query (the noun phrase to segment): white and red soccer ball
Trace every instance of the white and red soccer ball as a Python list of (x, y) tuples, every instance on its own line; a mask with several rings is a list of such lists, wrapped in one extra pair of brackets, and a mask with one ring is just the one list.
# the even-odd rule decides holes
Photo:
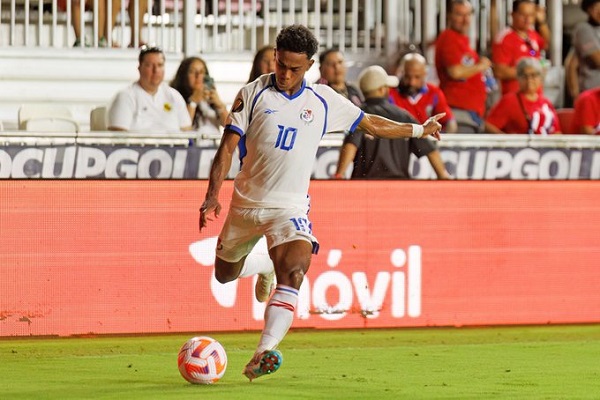
[(179, 370), (183, 378), (189, 382), (195, 384), (211, 384), (216, 382), (224, 376), (227, 365), (227, 357), (224, 347), (216, 340), (206, 336), (200, 336), (189, 339), (181, 348), (178, 355), (178, 364)]

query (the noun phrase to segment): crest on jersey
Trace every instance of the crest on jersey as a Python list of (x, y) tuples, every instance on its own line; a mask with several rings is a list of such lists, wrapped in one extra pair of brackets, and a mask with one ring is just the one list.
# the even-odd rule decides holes
[(475, 61), (473, 57), (472, 56), (467, 54), (468, 55), (464, 55), (461, 60), (461, 64), (465, 66), (470, 66), (475, 65)]
[(244, 107), (244, 103), (241, 97), (237, 97), (234, 102), (232, 106), (231, 112), (234, 113), (236, 113), (242, 111)]
[(302, 120), (307, 123), (309, 123), (313, 121), (314, 117), (313, 113), (311, 109), (303, 109), (300, 115), (301, 120)]

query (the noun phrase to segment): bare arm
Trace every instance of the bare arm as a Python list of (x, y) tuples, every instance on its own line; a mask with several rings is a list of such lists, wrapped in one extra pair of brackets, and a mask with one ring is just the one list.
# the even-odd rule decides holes
[[(364, 117), (359, 124), (357, 128), (361, 129), (375, 137), (392, 139), (397, 138), (426, 137), (431, 136), (439, 140), (440, 136), (441, 126), (438, 121), (445, 116), (445, 113), (437, 114), (429, 119), (422, 125), (396, 122), (386, 118), (377, 115), (365, 113)], [(413, 134), (414, 130), (419, 131), (421, 126), (423, 130), (422, 135), (417, 134)]]
[(445, 129), (445, 133), (457, 133), (458, 129), (457, 121), (453, 119), (446, 124)]
[(516, 67), (511, 67), (505, 64), (494, 64), (493, 71), (494, 69), (494, 76), (498, 79), (503, 80), (516, 79)]
[(566, 85), (570, 96), (574, 99), (579, 95), (580, 91), (577, 69), (578, 71), (579, 62), (574, 48), (571, 48), (565, 60), (565, 69)]
[(217, 113), (219, 124), (225, 127), (228, 115), (228, 111), (225, 105), (221, 99), (217, 91), (213, 87), (208, 93), (207, 100), (215, 110)]
[(584, 134), (594, 135), (595, 133), (595, 129), (593, 126), (587, 125), (583, 125), (581, 128), (581, 133)]
[(494, 125), (489, 123), (486, 120), (485, 124), (485, 128), (484, 132), (489, 133), (495, 133), (500, 134), (504, 133), (504, 132)]
[(491, 61), (486, 57), (481, 57), (478, 63), (470, 66), (466, 66), (461, 64), (454, 65), (446, 69), (450, 77), (455, 80), (467, 79), (478, 73), (481, 73), (488, 69), (491, 65)]
[(546, 18), (546, 11), (545, 7), (537, 5), (536, 10), (536, 30), (544, 40), (545, 44), (544, 50), (547, 50), (549, 47), (551, 39), (551, 32), (547, 23)]
[(340, 151), (336, 172), (334, 176), (337, 179), (343, 179), (346, 171), (348, 167), (353, 161), (357, 152), (357, 148), (354, 144), (350, 143), (344, 143)]
[(441, 180), (445, 180), (450, 179), (450, 175), (446, 169), (439, 150), (436, 149), (428, 154), (427, 155), (429, 161), (437, 176)]
[(218, 195), (223, 182), (227, 175), (231, 167), (232, 157), (240, 138), (238, 134), (232, 132), (226, 131), (222, 138), (220, 145), (214, 158), (209, 177), (209, 183), (205, 199), (200, 209), (199, 227), (200, 231), (207, 226), (207, 221), (212, 220), (207, 216), (212, 212), (216, 218), (218, 218), (221, 210), (221, 206), (218, 200)]

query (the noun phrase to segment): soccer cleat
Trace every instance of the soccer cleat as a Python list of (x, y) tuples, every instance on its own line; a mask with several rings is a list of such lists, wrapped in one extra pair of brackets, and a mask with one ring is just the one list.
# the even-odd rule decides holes
[(261, 376), (274, 373), (280, 368), (283, 360), (282, 353), (277, 350), (267, 350), (261, 353), (256, 353), (244, 369), (243, 373), (252, 383), (252, 380)]
[(258, 278), (255, 287), (255, 296), (258, 302), (264, 302), (268, 300), (274, 288), (275, 284), (275, 272), (271, 272), (267, 274), (258, 274)]

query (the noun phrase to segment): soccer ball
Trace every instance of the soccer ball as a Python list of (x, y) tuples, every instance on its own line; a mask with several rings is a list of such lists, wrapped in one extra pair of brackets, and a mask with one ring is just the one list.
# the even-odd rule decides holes
[(179, 370), (183, 378), (189, 382), (195, 384), (211, 384), (216, 382), (224, 375), (227, 365), (227, 356), (224, 348), (218, 341), (210, 337), (204, 336), (190, 338), (181, 348), (178, 355), (178, 364)]

